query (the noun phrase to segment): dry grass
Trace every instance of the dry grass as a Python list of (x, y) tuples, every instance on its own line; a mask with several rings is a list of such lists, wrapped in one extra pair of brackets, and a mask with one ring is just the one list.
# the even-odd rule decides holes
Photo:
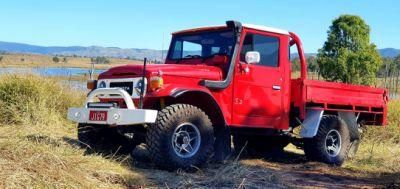
[(390, 179), (398, 179), (395, 181), (400, 182), (400, 178), (395, 174), (400, 173), (400, 101), (392, 100), (389, 105), (388, 120), (388, 127), (369, 127), (366, 132), (363, 136), (363, 140), (360, 147), (358, 152), (355, 158), (349, 161), (347, 161), (344, 167), (354, 170), (362, 172), (367, 172), (375, 176), (389, 174), (390, 174), (398, 177)]
[[(30, 54), (4, 54), (6, 55), (1, 55), (3, 58), (0, 63), (0, 67), (21, 67), (25, 68), (40, 67), (68, 67), (91, 68), (91, 62), (90, 58), (78, 57), (66, 57), (67, 61), (66, 63), (62, 61), (63, 57), (59, 57), (61, 62), (55, 64), (53, 61), (53, 56), (40, 55)], [(109, 58), (110, 62), (109, 64), (96, 64), (95, 67), (97, 69), (106, 69), (115, 66), (129, 64), (142, 64), (142, 61), (122, 59), (116, 58)]]
[(137, 162), (132, 160), (129, 154), (118, 154), (115, 150), (111, 153), (93, 150), (88, 151), (79, 147), (76, 137), (76, 126), (65, 119), (67, 107), (81, 105), (85, 97), (84, 93), (65, 88), (60, 84), (59, 79), (51, 78), (45, 78), (33, 75), (22, 76), (18, 75), (2, 75), (0, 79), (0, 103), (3, 107), (0, 112), (0, 188), (117, 188), (154, 186), (187, 188), (188, 187), (214, 187), (241, 188), (251, 186), (267, 186), (281, 187), (275, 174), (269, 170), (244, 164), (239, 161), (229, 162), (223, 165), (211, 164), (207, 169), (201, 169), (195, 173), (186, 173), (181, 171), (169, 172), (155, 169), (151, 163), (144, 163), (145, 169), (137, 168)]
[[(354, 177), (355, 174), (377, 182), (376, 177), (394, 180), (399, 178), (400, 166), (400, 135), (399, 126), (400, 102), (392, 101), (390, 105), (389, 118), (389, 126), (385, 128), (372, 128), (368, 130), (357, 156), (344, 165), (345, 169), (339, 169), (325, 165), (311, 162), (305, 162), (301, 152), (294, 152), (298, 155), (289, 154), (286, 162), (282, 163), (257, 159), (253, 160), (236, 160), (230, 161), (225, 164), (210, 164), (207, 168), (201, 169), (195, 173), (186, 173), (181, 171), (169, 172), (155, 169), (151, 163), (133, 161), (129, 154), (103, 153), (91, 153), (78, 147), (76, 137), (76, 125), (65, 120), (67, 107), (81, 105), (86, 94), (60, 86), (59, 79), (38, 77), (34, 75), (23, 76), (13, 75), (0, 76), (0, 103), (3, 107), (0, 112), (0, 188), (118, 188), (148, 186), (182, 188), (253, 188), (268, 187), (279, 188), (291, 186), (302, 183), (309, 186), (316, 180), (321, 184), (331, 183), (329, 179), (325, 181), (327, 173), (335, 173), (330, 179), (334, 179), (343, 174), (348, 178)], [(352, 180), (348, 180), (347, 184), (351, 184)]]
[(125, 160), (99, 154), (89, 154), (83, 149), (79, 148), (75, 137), (76, 133), (75, 125), (70, 123), (65, 120), (66, 111), (67, 107), (82, 103), (84, 94), (64, 88), (55, 80), (42, 78), (34, 75), (26, 76), (8, 75), (0, 77), (0, 102), (3, 106), (0, 110), (0, 162), (0, 188), (45, 188), (121, 188), (131, 185), (145, 185), (144, 181), (141, 175), (129, 169), (129, 161)]

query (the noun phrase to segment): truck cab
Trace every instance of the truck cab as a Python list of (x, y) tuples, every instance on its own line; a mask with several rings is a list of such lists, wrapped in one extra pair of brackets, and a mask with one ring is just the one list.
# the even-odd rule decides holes
[[(173, 33), (170, 47), (164, 64), (129, 65), (112, 68), (100, 74), (97, 80), (87, 82), (91, 90), (84, 108), (69, 108), (68, 118), (78, 123), (78, 138), (88, 144), (96, 142), (97, 133), (106, 133), (103, 137), (107, 138), (107, 134), (115, 132), (136, 142), (128, 144), (132, 146), (138, 143), (146, 143), (152, 159), (159, 167), (167, 169), (189, 169), (194, 166), (201, 166), (212, 156), (217, 160), (223, 160), (231, 156), (231, 136), (236, 154), (249, 155), (283, 149), (290, 141), (304, 149), (306, 154), (310, 159), (337, 165), (341, 165), (346, 158), (356, 152), (360, 139), (360, 128), (364, 125), (386, 125), (387, 99), (386, 90), (367, 87), (330, 82), (307, 80), (307, 66), (300, 38), (294, 33), (279, 29), (231, 21), (227, 21), (226, 25), (206, 27), (184, 30)], [(290, 46), (297, 46), (301, 64), (301, 76), (297, 79), (291, 79)], [(108, 132), (96, 132), (107, 128)], [(295, 132), (296, 127), (300, 128), (300, 133)]]

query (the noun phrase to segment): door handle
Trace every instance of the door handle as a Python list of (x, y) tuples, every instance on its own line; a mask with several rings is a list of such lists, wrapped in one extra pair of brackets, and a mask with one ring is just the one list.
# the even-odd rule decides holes
[(281, 90), (281, 86), (277, 85), (273, 85), (272, 88), (274, 90)]

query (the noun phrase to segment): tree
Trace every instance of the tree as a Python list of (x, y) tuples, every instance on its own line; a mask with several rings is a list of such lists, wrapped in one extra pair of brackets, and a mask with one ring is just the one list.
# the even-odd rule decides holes
[(339, 81), (347, 83), (362, 84), (369, 85), (374, 83), (378, 71), (382, 62), (382, 60), (377, 50), (375, 45), (370, 43), (370, 28), (361, 17), (352, 15), (342, 15), (333, 21), (329, 29), (327, 41), (324, 44), (323, 48), (318, 51), (317, 60), (321, 76), (330, 81)]
[(110, 62), (110, 60), (105, 57), (101, 57), (99, 56), (95, 58), (91, 58), (91, 62), (95, 64), (109, 64)]
[(57, 63), (61, 60), (56, 56), (54, 57), (52, 58), (54, 59), (52, 59), (54, 63)]
[(299, 72), (301, 68), (300, 69), (301, 65), (300, 67), (300, 62), (299, 58), (295, 57), (297, 58), (292, 59), (291, 62), (292, 63), (291, 68), (292, 72)]
[(311, 56), (307, 58), (307, 63), (308, 71), (313, 72), (317, 72), (319, 68), (315, 57), (313, 56)]
[(3, 56), (0, 56), (0, 62), (2, 62), (3, 58)]
[(65, 57), (64, 56), (62, 61), (65, 63), (69, 62), (67, 61), (69, 60)]

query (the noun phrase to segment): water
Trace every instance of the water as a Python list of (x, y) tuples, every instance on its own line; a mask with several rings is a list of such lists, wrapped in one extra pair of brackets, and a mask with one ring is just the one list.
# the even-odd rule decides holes
[[(54, 67), (50, 67), (48, 68), (0, 68), (0, 74), (23, 74), (30, 73), (37, 74), (44, 77), (63, 77), (67, 78), (71, 77), (78, 76), (84, 77), (89, 75), (91, 69), (87, 68), (76, 68), (68, 67), (60, 68)], [(72, 88), (80, 90), (87, 90), (86, 87), (86, 81), (79, 81), (67, 79), (66, 79), (61, 82), (68, 85)], [(98, 74), (106, 70), (101, 70), (97, 69), (93, 73)]]
[[(87, 68), (76, 68), (66, 67), (62, 68), (54, 67), (50, 67), (48, 68), (0, 68), (0, 74), (9, 73), (32, 73), (37, 74), (43, 76), (58, 76), (65, 77), (76, 76), (80, 76), (89, 75), (91, 69)], [(104, 71), (105, 70), (101, 70), (97, 69), (93, 73), (98, 74)]]

